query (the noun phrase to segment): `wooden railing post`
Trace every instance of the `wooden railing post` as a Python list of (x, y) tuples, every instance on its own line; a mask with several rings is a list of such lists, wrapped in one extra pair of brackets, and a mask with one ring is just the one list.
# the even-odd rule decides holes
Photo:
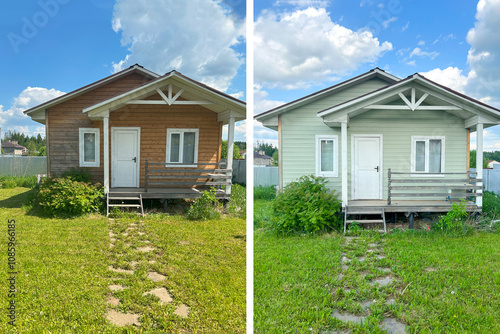
[(145, 159), (145, 190), (147, 193), (148, 189), (148, 159)]
[(389, 167), (388, 172), (388, 205), (391, 205), (391, 170)]

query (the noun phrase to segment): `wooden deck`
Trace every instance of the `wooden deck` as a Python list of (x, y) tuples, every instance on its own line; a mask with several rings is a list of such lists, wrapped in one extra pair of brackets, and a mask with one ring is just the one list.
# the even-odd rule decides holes
[[(146, 191), (145, 188), (110, 188), (110, 192), (108, 193), (118, 196), (137, 195), (141, 194), (143, 199), (163, 199), (186, 198), (197, 198), (201, 196), (201, 192), (209, 189), (197, 188), (151, 188)], [(216, 197), (222, 199), (227, 199), (230, 197), (225, 192), (221, 190), (217, 190)]]
[[(451, 209), (451, 204), (455, 202), (459, 202), (458, 200), (454, 201), (438, 200), (393, 200), (390, 205), (387, 204), (387, 200), (350, 200), (348, 204), (349, 211), (358, 211), (362, 213), (370, 214), (371, 212), (376, 213), (380, 213), (382, 207), (386, 213), (429, 212), (447, 212)], [(474, 202), (466, 201), (466, 210), (469, 212), (481, 212), (481, 210)]]

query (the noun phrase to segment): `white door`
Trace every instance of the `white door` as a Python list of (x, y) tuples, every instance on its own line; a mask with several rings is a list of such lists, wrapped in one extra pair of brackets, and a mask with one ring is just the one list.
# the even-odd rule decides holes
[(139, 154), (140, 144), (140, 128), (112, 128), (111, 153), (111, 187), (139, 187), (139, 174), (140, 158)]
[(382, 149), (381, 145), (382, 139), (380, 135), (369, 136), (353, 135), (353, 180), (353, 199), (382, 199)]

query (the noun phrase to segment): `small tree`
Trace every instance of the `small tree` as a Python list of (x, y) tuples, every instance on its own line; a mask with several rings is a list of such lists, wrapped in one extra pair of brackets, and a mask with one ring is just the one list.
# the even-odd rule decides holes
[[(476, 168), (476, 150), (471, 150), (470, 153), (470, 168)], [(488, 168), (487, 161), (484, 155), (483, 156), (483, 168)]]
[[(223, 159), (227, 159), (227, 148), (228, 144), (227, 140), (223, 140), (221, 146), (221, 156)], [(233, 150), (233, 159), (240, 159), (242, 158), (239, 152), (240, 148), (235, 144), (234, 143)]]
[(272, 157), (272, 165), (274, 166), (278, 166), (279, 164), (279, 151), (276, 149), (273, 154)]

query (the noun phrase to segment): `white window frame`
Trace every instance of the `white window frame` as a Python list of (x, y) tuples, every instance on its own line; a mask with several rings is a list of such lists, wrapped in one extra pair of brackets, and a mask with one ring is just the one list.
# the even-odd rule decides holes
[(194, 132), (195, 134), (194, 164), (196, 164), (198, 161), (199, 134), (199, 129), (191, 128), (192, 129), (182, 128), (184, 129), (176, 128), (167, 128), (166, 151), (166, 162), (169, 167), (196, 167), (196, 165), (188, 165), (182, 163), (182, 161), (177, 161), (171, 162), (170, 155), (171, 149), (170, 151), (171, 145), (171, 134), (180, 134), (179, 151), (179, 158), (183, 158), (183, 147), (184, 133), (189, 132)]
[[(100, 167), (100, 128), (79, 128), (79, 167)], [(96, 158), (94, 162), (86, 162), (84, 159), (84, 133), (91, 133), (95, 134), (95, 148)]]
[[(411, 169), (412, 177), (444, 177), (445, 169), (445, 136), (411, 136)], [(429, 173), (429, 140), (441, 140), (441, 173)], [(416, 171), (416, 141), (425, 141), (425, 171)]]
[[(325, 177), (338, 177), (338, 162), (339, 158), (338, 153), (338, 135), (315, 135), (316, 149), (316, 155), (315, 159), (316, 165), (316, 176)], [(333, 147), (333, 171), (327, 171), (325, 172), (321, 171), (321, 140), (334, 140)]]

